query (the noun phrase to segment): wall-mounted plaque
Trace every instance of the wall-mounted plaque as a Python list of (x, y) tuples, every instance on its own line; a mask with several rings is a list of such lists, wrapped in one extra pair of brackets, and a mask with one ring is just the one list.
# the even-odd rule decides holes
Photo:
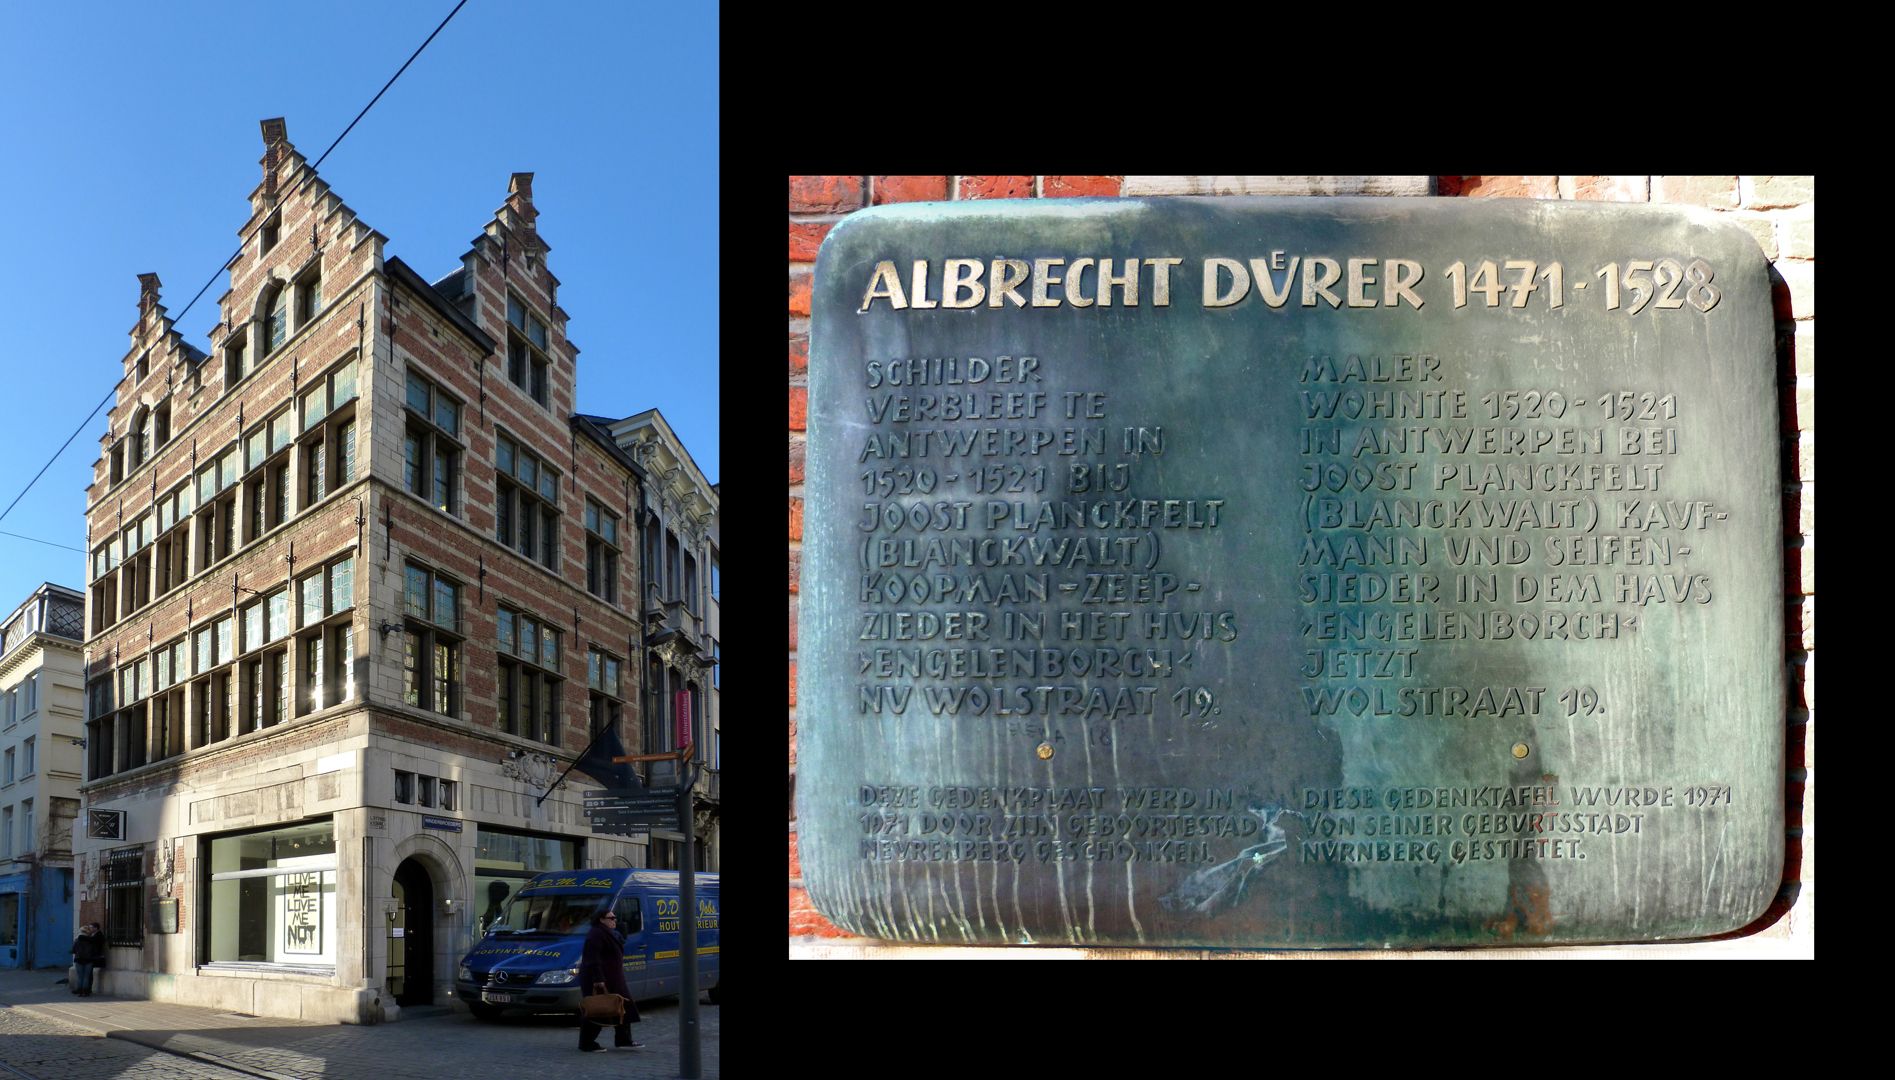
[(149, 905), (148, 924), (153, 933), (169, 934), (178, 933), (177, 921), (178, 903), (177, 899), (153, 899)]
[(1356, 946), (1628, 941), (1701, 936), (1745, 926), (1776, 893), (1782, 860), (1784, 678), (1777, 397), (1768, 270), (1749, 235), (1693, 210), (1504, 200), (1179, 199), (886, 206), (850, 216), (826, 238), (814, 275), (800, 644), (798, 830), (802, 875), (813, 903), (841, 927), (874, 938), (945, 943)]

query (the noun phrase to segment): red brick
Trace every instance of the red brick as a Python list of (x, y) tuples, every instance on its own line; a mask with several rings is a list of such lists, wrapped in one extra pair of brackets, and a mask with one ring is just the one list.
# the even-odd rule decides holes
[(960, 199), (1009, 198), (1028, 198), (1033, 195), (1032, 176), (962, 176), (960, 183)]
[(1474, 197), (1497, 197), (1553, 199), (1558, 197), (1557, 176), (1465, 176), (1461, 177), (1459, 195)]
[(1730, 209), (1738, 206), (1738, 178), (1734, 176), (1660, 176), (1653, 179), (1652, 202), (1683, 203), (1721, 209)]
[(846, 933), (830, 923), (812, 907), (804, 889), (790, 888), (790, 907), (789, 930), (790, 936), (848, 937)]
[(1803, 527), (1806, 521), (1813, 522), (1813, 484), (1788, 483), (1783, 500), (1783, 534), (1787, 540), (1803, 534), (1809, 530)]
[(788, 623), (789, 643), (789, 651), (794, 653), (797, 649), (797, 611), (798, 601), (796, 595), (791, 595), (789, 599), (789, 619)]
[(808, 371), (808, 334), (791, 333), (789, 337), (789, 370), (792, 375)]
[[(796, 704), (796, 664), (794, 660), (789, 661), (789, 703), (791, 708), (794, 708)], [(797, 876), (793, 871), (792, 876)]]
[[(797, 766), (797, 727), (795, 714), (793, 710), (790, 715), (789, 734), (789, 762), (793, 777), (793, 772)], [(793, 792), (792, 794), (791, 818), (794, 819)]]
[(806, 445), (802, 440), (791, 440), (789, 448), (789, 484), (794, 485), (804, 482)]
[(1042, 181), (1042, 193), (1044, 197), (1095, 196), (1117, 196), (1121, 193), (1122, 176), (1043, 176)]
[(800, 566), (800, 552), (793, 549), (789, 552), (789, 592), (795, 595), (799, 590)]
[(914, 201), (942, 201), (948, 198), (949, 178), (945, 176), (874, 176), (872, 202), (876, 205)]
[(833, 226), (834, 222), (804, 222), (792, 221), (789, 225), (789, 260), (793, 262), (814, 262), (823, 238)]
[(1450, 197), (1457, 197), (1463, 195), (1464, 182), (1467, 178), (1460, 176), (1435, 176), (1437, 196)]
[(792, 315), (809, 316), (810, 310), (812, 276), (809, 272), (791, 273), (789, 281), (789, 310)]
[(1814, 596), (1804, 596), (1799, 602), (1792, 597), (1787, 610), (1786, 633), (1790, 647), (1813, 653), (1814, 647)]
[(789, 500), (790, 506), (790, 539), (800, 541), (802, 537), (803, 517), (803, 499), (793, 497)]
[(859, 209), (863, 204), (863, 178), (859, 176), (791, 176), (789, 180), (789, 211), (795, 213), (839, 213)]
[(1808, 655), (1806, 663), (1803, 665), (1802, 686), (1803, 699), (1806, 709), (1813, 713), (1814, 707), (1814, 670), (1815, 658), (1813, 652)]
[(798, 839), (797, 834), (793, 829), (789, 834), (789, 880), (793, 884), (800, 881), (802, 876), (801, 872)]
[(1785, 581), (1786, 594), (1791, 596), (1813, 595), (1813, 548), (1792, 541), (1784, 550), (1786, 576)]
[(1772, 287), (1776, 313), (1779, 319), (1808, 319), (1814, 316), (1814, 262), (1805, 260), (1780, 260), (1773, 265)]
[(807, 388), (800, 386), (791, 386), (789, 400), (789, 426), (792, 431), (806, 431), (807, 395)]

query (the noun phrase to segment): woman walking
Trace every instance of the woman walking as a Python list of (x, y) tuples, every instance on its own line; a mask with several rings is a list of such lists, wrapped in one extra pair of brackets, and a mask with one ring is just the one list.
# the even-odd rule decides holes
[[(623, 1020), (615, 1027), (615, 1049), (634, 1049), (644, 1045), (632, 1039), (629, 1024), (640, 1019), (624, 975), (623, 943), (616, 931), (616, 914), (609, 908), (595, 915), (583, 950), (579, 973), (579, 982), (582, 996), (599, 992), (596, 988), (602, 983), (605, 991), (625, 998)], [(604, 1026), (584, 1018), (582, 1009), (579, 1049), (583, 1052), (606, 1052), (596, 1039)]]

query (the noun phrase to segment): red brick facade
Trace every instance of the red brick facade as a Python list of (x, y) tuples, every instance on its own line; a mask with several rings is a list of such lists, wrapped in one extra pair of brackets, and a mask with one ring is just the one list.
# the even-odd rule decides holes
[[(471, 772), (542, 753), (561, 771), (591, 740), (588, 650), (595, 647), (619, 661), (620, 737), (629, 753), (643, 747), (641, 470), (574, 412), (577, 355), (535, 220), (530, 173), (515, 174), (505, 201), (453, 273), (432, 286), (383, 252), (384, 237), (362, 224), (310, 170), (276, 121), (265, 123), (265, 178), (256, 190), (207, 356), (190, 348), (165, 317), (155, 276), (141, 278), (140, 311), (87, 501), (89, 548), (124, 543), (124, 530), (182, 483), (193, 495), (173, 538), (190, 548), (181, 584), (156, 575), (157, 546), (148, 532), (135, 555), (88, 561), (89, 754), (86, 803), (133, 810), (130, 835), (92, 849), (81, 920), (105, 915), (95, 876), (102, 847), (144, 843), (153, 897), (179, 900), (179, 933), (186, 933), (199, 892), (194, 837), (296, 821), (318, 800), (338, 811), (387, 803), (387, 760), (370, 751), (351, 791), (304, 783), (296, 756), (366, 743)], [(222, 738), (197, 723), (208, 680), (196, 661), (195, 632), (282, 587), (289, 590), (288, 632), (264, 649), (288, 648), (283, 721), (240, 732), (236, 709)], [(501, 730), (496, 617), (501, 604), (561, 634), (557, 664), (557, 723), (551, 742)], [(404, 610), (405, 569), (412, 565), (458, 587), (457, 616), (425, 629), (456, 648), (454, 705), (446, 711), (405, 703), (405, 635), (418, 625)], [(300, 582), (312, 569), (352, 556), (353, 595), (329, 601), (324, 632), (345, 627), (353, 695), (322, 707), (303, 687), (305, 630), (299, 616)], [(558, 481), (550, 496), (525, 478), (512, 481), (527, 506), (555, 509), (556, 557), (528, 558), (499, 540), (497, 441), (503, 436)], [(452, 435), (428, 435), (427, 458), (449, 461), (449, 510), (434, 505), (427, 467), (410, 477), (410, 438), (445, 417), (410, 407), (410, 375), (457, 408)], [(588, 591), (588, 504), (617, 517), (617, 585), (612, 603)], [(544, 403), (510, 375), (510, 312), (510, 299), (545, 328), (545, 343), (520, 370), (544, 358)], [(184, 634), (182, 741), (158, 722), (157, 652)], [(537, 826), (490, 816), (486, 821), (586, 837), (574, 774)], [(143, 946), (146, 969), (175, 972), (194, 958), (188, 935), (168, 942), (151, 933)], [(309, 483), (321, 431), (329, 476), (339, 476), (339, 434), (352, 421), (353, 477), (318, 490)], [(244, 459), (252, 430), (288, 405), (286, 457), (263, 438), (258, 469)], [(209, 502), (200, 501), (198, 471), (236, 447), (237, 476)], [(167, 409), (169, 437), (134, 466), (137, 417)], [(221, 521), (204, 510), (234, 493), (237, 518), (231, 551), (216, 550)], [(249, 798), (202, 793), (279, 771), (297, 773)], [(281, 344), (264, 356), (274, 288), (290, 296)], [(128, 669), (149, 657), (140, 706), (119, 695)], [(265, 529), (252, 539), (251, 483), (263, 482)], [(354, 372), (354, 397), (321, 380), (349, 364)], [(468, 845), (481, 818), (475, 806), (458, 806)], [(279, 504), (273, 474), (286, 466), (288, 485)], [(376, 985), (376, 971), (355, 971), (353, 986)], [(447, 895), (466, 895), (466, 882), (446, 881)], [(347, 991), (352, 979), (339, 958), (336, 976)], [(240, 668), (253, 651), (234, 641)]]

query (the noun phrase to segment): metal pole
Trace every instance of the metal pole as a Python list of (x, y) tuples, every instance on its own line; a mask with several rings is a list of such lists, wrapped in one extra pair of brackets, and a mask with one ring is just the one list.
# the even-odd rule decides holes
[(682, 909), (680, 922), (681, 942), (680, 1075), (684, 1080), (701, 1080), (701, 1050), (699, 1040), (699, 1019), (697, 946), (698, 940), (694, 874), (695, 844), (691, 789), (696, 777), (696, 771), (687, 759), (681, 777), (678, 800), (679, 821), (684, 837), (680, 903)]

